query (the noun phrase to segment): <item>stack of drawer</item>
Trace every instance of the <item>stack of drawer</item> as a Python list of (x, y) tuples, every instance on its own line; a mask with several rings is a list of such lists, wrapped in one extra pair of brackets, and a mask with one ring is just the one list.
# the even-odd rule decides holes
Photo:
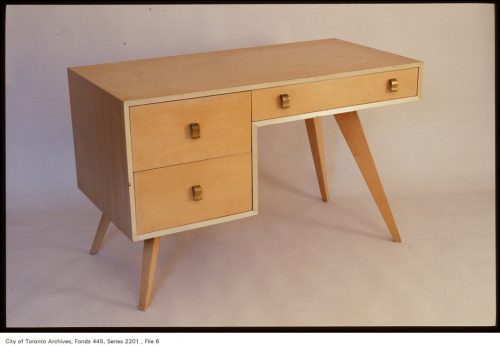
[(178, 226), (244, 212), (252, 210), (252, 166), (251, 143), (251, 91), (129, 107), (130, 123), (137, 231), (138, 235)]

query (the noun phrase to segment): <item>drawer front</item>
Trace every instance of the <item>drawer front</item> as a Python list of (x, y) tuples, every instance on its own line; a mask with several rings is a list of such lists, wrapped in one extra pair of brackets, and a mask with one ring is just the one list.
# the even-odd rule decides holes
[[(130, 117), (133, 171), (138, 171), (200, 160), (208, 159), (242, 153), (251, 151), (251, 92), (243, 92), (222, 95), (130, 107)], [(191, 128), (190, 124), (199, 124), (199, 138), (196, 138), (196, 130), (195, 125)]]
[[(251, 153), (230, 156), (134, 173), (137, 233), (140, 234), (211, 219), (252, 210), (252, 180)], [(201, 194), (201, 199), (195, 201), (195, 194)], [(194, 186), (199, 186), (199, 189), (192, 190)]]
[[(263, 89), (252, 91), (252, 120), (255, 121), (324, 110), (381, 101), (413, 96), (417, 96), (418, 68), (407, 69), (350, 77), (279, 87)], [(396, 79), (398, 83), (398, 91), (391, 91), (389, 85), (391, 79)], [(283, 108), (282, 101), (280, 95), (288, 95), (288, 108)]]

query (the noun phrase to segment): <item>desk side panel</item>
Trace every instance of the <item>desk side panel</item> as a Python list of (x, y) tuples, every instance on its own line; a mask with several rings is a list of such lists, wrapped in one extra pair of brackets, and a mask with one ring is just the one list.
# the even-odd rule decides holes
[(108, 216), (115, 225), (132, 240), (131, 215), (125, 132), (124, 116), (123, 112), (124, 108), (123, 102), (102, 90), (70, 69), (68, 69), (68, 76), (74, 143), (78, 187), (102, 212)]

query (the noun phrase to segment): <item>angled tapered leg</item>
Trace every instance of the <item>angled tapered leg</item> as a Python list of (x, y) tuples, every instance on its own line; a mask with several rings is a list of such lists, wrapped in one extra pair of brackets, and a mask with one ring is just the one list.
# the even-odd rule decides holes
[(97, 254), (100, 249), (102, 241), (110, 223), (110, 219), (104, 214), (102, 214), (96, 233), (93, 242), (90, 252), (90, 254), (94, 255)]
[(371, 193), (379, 209), (392, 236), (393, 241), (397, 242), (401, 241), (399, 233), (391, 211), (381, 182), (364, 134), (357, 112), (346, 112), (348, 113), (336, 114), (335, 118), (346, 141), (368, 186)]
[(143, 258), (142, 262), (141, 277), (141, 283), (139, 305), (139, 309), (145, 311), (150, 305), (155, 272), (158, 252), (159, 247), (160, 237), (144, 240)]
[(305, 119), (309, 141), (313, 158), (318, 182), (323, 202), (324, 201), (327, 202), (329, 197), (327, 175), (324, 157), (323, 142), (323, 137), (320, 117)]

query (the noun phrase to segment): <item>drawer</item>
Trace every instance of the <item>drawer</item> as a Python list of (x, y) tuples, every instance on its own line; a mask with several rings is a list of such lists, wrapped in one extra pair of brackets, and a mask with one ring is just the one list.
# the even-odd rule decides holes
[[(251, 153), (245, 153), (230, 156), (134, 173), (137, 234), (143, 234), (149, 232), (239, 213), (252, 210), (252, 178)], [(195, 200), (192, 186), (201, 186), (202, 200)]]
[[(130, 107), (130, 118), (133, 171), (137, 171), (237, 154), (251, 151), (251, 92), (242, 92), (221, 95)], [(199, 124), (200, 137), (193, 139), (190, 124)]]
[[(252, 91), (252, 120), (255, 121), (324, 110), (381, 101), (413, 96), (417, 96), (418, 68), (407, 69), (349, 77), (271, 88), (256, 90)], [(280, 95), (288, 94), (289, 108), (282, 108)], [(398, 83), (398, 91), (390, 91), (389, 84), (390, 79), (396, 79)]]

